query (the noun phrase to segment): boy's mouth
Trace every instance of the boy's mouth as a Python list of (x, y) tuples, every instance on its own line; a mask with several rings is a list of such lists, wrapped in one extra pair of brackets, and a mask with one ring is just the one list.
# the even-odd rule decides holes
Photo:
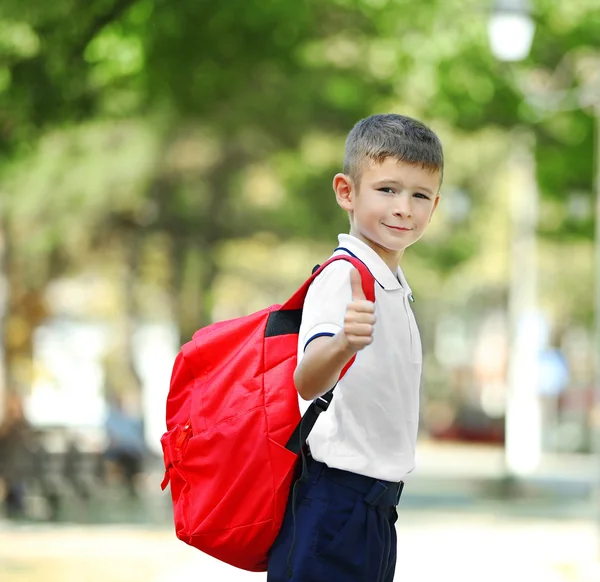
[(403, 232), (412, 230), (411, 228), (398, 226), (394, 226), (383, 223), (384, 225), (385, 226), (389, 228), (394, 230)]

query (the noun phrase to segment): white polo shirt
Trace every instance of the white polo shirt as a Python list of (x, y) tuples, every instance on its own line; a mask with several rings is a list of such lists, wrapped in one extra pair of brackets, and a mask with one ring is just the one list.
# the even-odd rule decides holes
[[(419, 417), (419, 394), (422, 360), (422, 351), (419, 333), (410, 304), (411, 291), (400, 267), (395, 275), (374, 250), (354, 236), (341, 234), (335, 255), (350, 253), (362, 261), (375, 277), (376, 321), (372, 343), (358, 353), (354, 363), (335, 389), (332, 402), (328, 410), (320, 415), (308, 439), (312, 457), (332, 467), (388, 481), (403, 481), (413, 469)], [(350, 262), (336, 261), (325, 269), (310, 286), (304, 306), (298, 344), (298, 362), (300, 362), (307, 344), (318, 335), (336, 335), (343, 327), (346, 308), (351, 301)], [(301, 413), (305, 412), (310, 403), (300, 398)]]

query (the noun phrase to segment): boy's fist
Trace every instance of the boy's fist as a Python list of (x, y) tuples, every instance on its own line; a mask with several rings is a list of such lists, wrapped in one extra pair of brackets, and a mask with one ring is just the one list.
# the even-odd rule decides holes
[(352, 291), (352, 301), (347, 307), (346, 311), (343, 331), (349, 347), (354, 351), (359, 351), (368, 345), (372, 343), (375, 320), (375, 306), (373, 302), (366, 300), (362, 287), (362, 283), (360, 275), (356, 268), (352, 268), (350, 272), (350, 276)]

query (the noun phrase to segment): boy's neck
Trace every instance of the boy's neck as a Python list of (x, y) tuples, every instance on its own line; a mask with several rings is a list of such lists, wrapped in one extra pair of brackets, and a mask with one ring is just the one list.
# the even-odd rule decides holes
[(382, 247), (376, 243), (356, 232), (354, 228), (351, 228), (350, 235), (356, 238), (364, 243), (377, 253), (379, 257), (383, 260), (394, 275), (397, 276), (397, 274), (399, 263), (403, 255), (404, 250), (398, 251), (391, 251)]

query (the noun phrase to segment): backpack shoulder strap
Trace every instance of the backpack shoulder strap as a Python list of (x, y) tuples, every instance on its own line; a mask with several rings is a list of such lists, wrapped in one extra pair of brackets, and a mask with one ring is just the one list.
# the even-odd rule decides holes
[[(302, 309), (309, 286), (320, 273), (331, 263), (338, 260), (344, 260), (351, 263), (359, 272), (361, 276), (363, 291), (367, 300), (375, 302), (375, 278), (363, 262), (353, 256), (339, 255), (331, 258), (313, 271), (312, 275), (281, 309)], [(301, 452), (308, 436), (321, 413), (327, 410), (333, 398), (334, 385), (328, 392), (313, 401), (290, 437), (286, 445), (288, 449), (297, 454)], [(356, 356), (353, 356), (344, 367), (341, 372), (338, 381), (343, 377), (354, 362)]]
[(295, 309), (302, 309), (306, 295), (310, 286), (314, 280), (327, 266), (336, 261), (343, 260), (351, 263), (359, 272), (361, 276), (363, 291), (367, 300), (375, 302), (375, 279), (365, 264), (357, 258), (349, 255), (338, 255), (331, 258), (317, 268), (298, 290), (294, 294), (281, 308), (282, 310)]

